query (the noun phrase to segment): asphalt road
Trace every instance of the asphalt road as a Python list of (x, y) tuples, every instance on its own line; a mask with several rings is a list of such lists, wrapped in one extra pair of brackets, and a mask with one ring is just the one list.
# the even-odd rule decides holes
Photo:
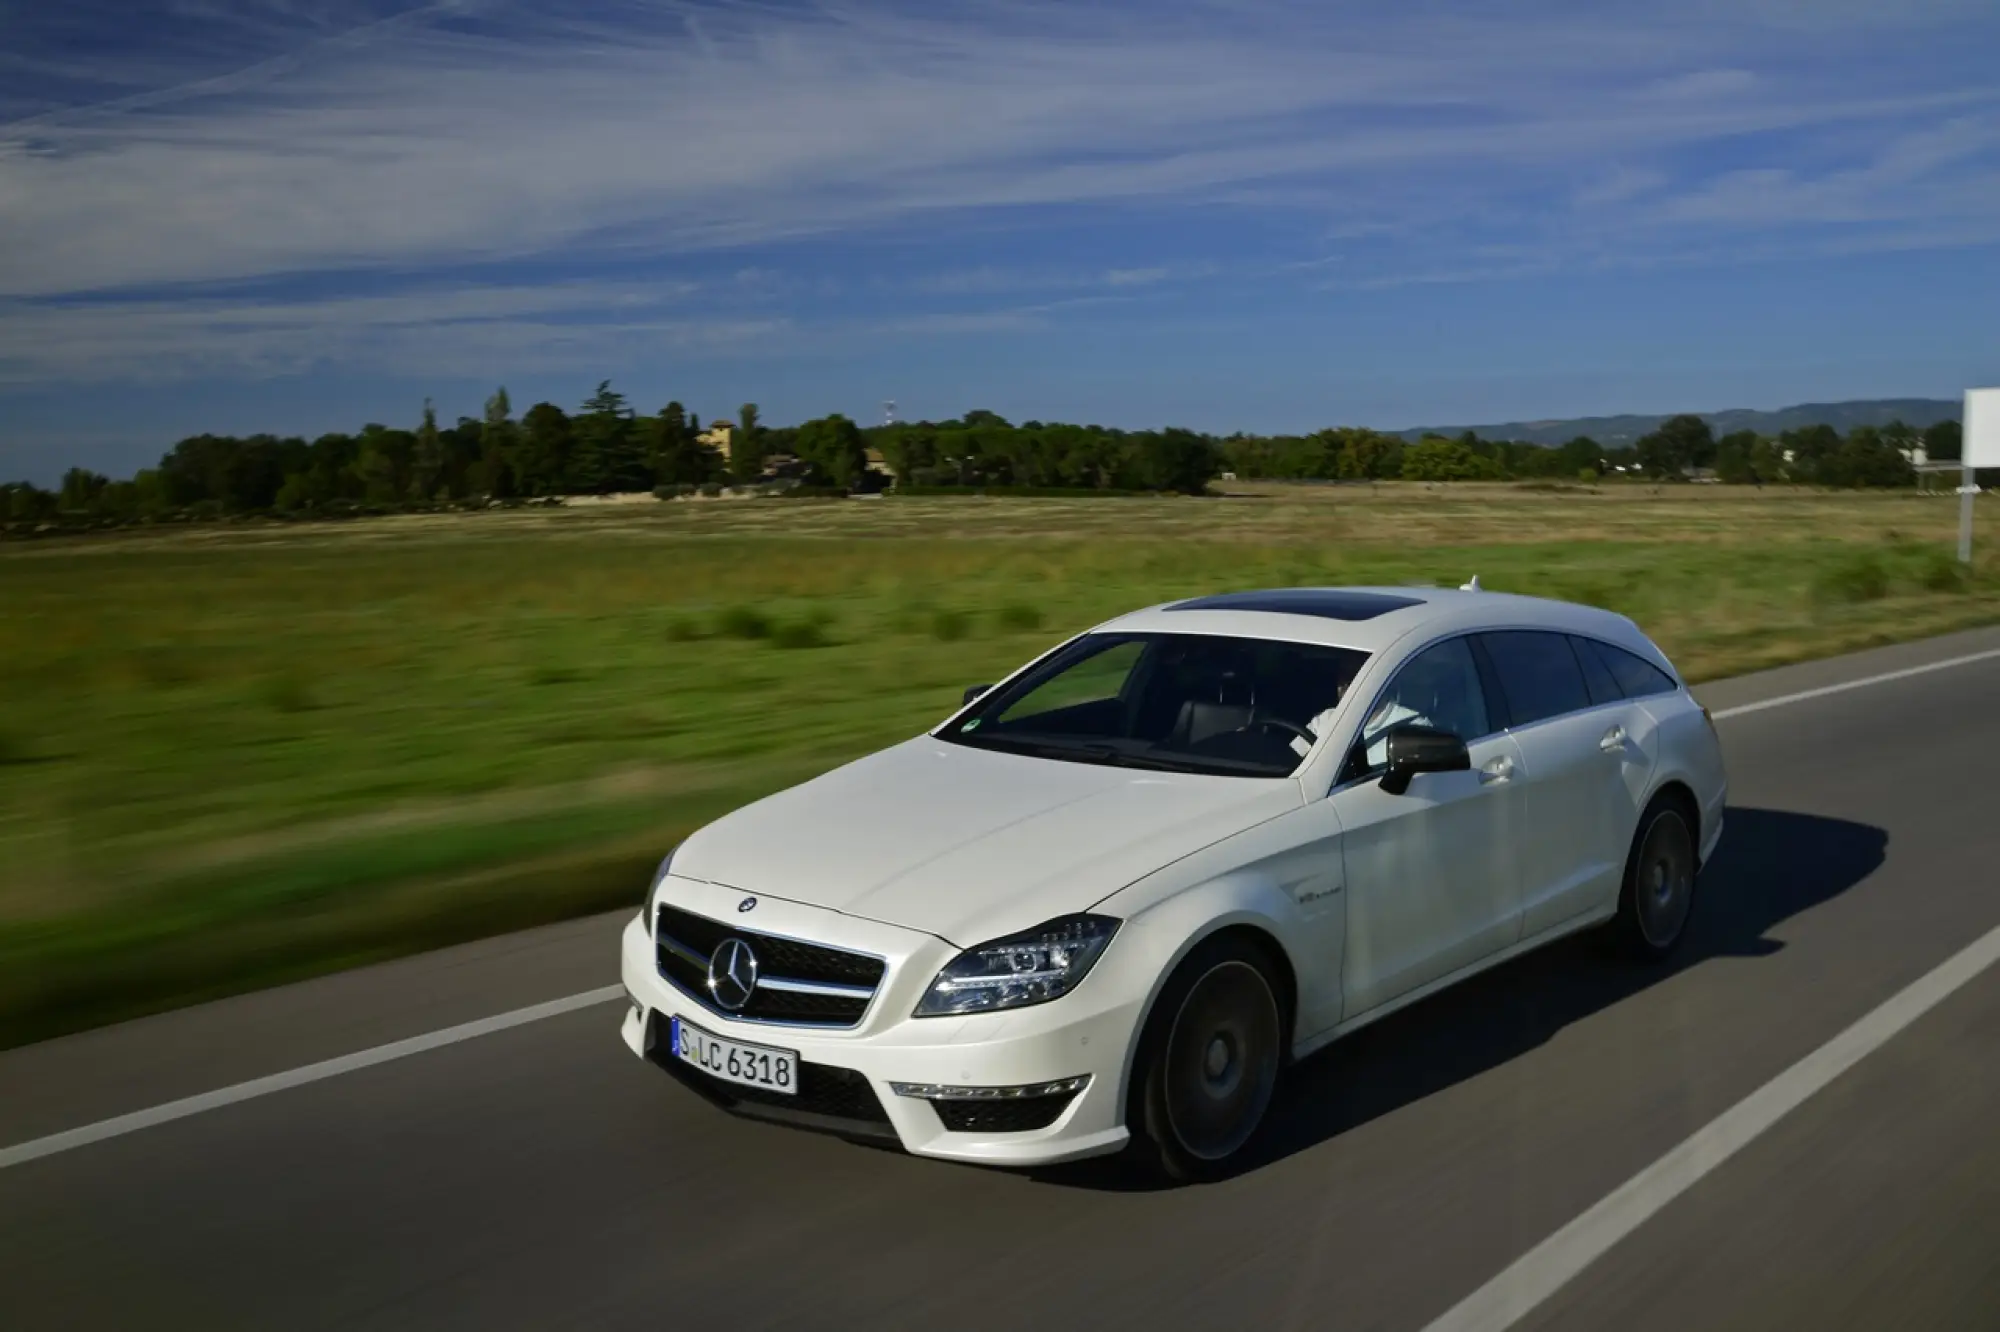
[[(723, 1117), (628, 1053), (616, 1037), (617, 1004), (583, 1009), (0, 1169), (0, 1328), (48, 1328), (1009, 1328), (1420, 1328), (1698, 1129), (2000, 922), (2000, 657), (1724, 719), (1733, 800), (1723, 849), (1704, 877), (1690, 943), (1671, 969), (1638, 970), (1577, 939), (1509, 965), (1362, 1032), (1299, 1069), (1282, 1096), (1269, 1160), (1210, 1188), (1146, 1192), (1088, 1165), (1033, 1178), (939, 1164)], [(1645, 1222), (1524, 1319), (1532, 1329), (2000, 1328), (2000, 967), (1965, 985)], [(68, 1038), (0, 1056), (0, 1147), (235, 1083), (613, 982), (619, 915), (533, 932)], [(1999, 647), (1999, 629), (1722, 683), (1697, 691), (1718, 710)]]

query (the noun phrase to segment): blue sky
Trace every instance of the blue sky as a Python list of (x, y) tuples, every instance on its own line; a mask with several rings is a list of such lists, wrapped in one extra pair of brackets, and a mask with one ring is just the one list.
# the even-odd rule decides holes
[(607, 375), (645, 411), (677, 397), (707, 418), (756, 400), (773, 423), (838, 411), (944, 417), (980, 405), (1013, 417), (1262, 430), (1415, 425), (1898, 395), (1946, 396), (2000, 377), (2000, 15), (1990, 0), (1534, 0), (1530, 3), (1226, 0), (753, 3), (334, 0), (0, 0), (0, 473), (48, 481), (73, 461), (124, 474), (196, 430), (302, 433), (415, 420), (428, 396), (446, 417), (475, 412), (492, 386), (573, 406)]

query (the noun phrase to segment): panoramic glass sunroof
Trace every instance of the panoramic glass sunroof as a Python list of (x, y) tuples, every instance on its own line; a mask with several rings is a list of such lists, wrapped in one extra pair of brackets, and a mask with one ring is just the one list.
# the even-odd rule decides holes
[(1225, 593), (1181, 602), (1165, 608), (1172, 611), (1207, 610), (1260, 611), (1314, 616), (1345, 621), (1362, 621), (1393, 611), (1421, 604), (1421, 599), (1390, 594), (1332, 589), (1291, 588)]

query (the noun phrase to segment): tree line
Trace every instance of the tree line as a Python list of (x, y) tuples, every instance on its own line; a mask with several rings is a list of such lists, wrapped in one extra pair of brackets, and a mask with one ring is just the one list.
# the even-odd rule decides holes
[(1362, 428), (1337, 428), (1302, 436), (1231, 436), (1219, 442), (1226, 469), (1243, 478), (1280, 479), (1463, 481), (1480, 480), (1593, 479), (1621, 473), (1661, 481), (1709, 477), (1727, 484), (1796, 484), (1839, 488), (1908, 486), (1916, 481), (1912, 459), (1920, 447), (1931, 460), (1956, 460), (1960, 455), (1961, 426), (1948, 420), (1921, 431), (1898, 422), (1854, 428), (1844, 436), (1829, 425), (1816, 425), (1768, 436), (1745, 430), (1717, 438), (1702, 417), (1677, 415), (1629, 446), (1611, 447), (1581, 435), (1556, 448), (1523, 441), (1487, 440), (1469, 432), (1453, 437), (1433, 435), (1414, 442)]
[[(1613, 449), (1584, 436), (1557, 447), (1463, 435), (1416, 440), (1352, 426), (1299, 435), (1212, 435), (1179, 428), (1139, 431), (1035, 421), (1015, 424), (982, 409), (957, 419), (863, 426), (838, 413), (789, 427), (766, 427), (755, 404), (745, 404), (732, 421), (728, 454), (704, 442), (702, 422), (677, 400), (643, 416), (607, 380), (573, 412), (544, 400), (516, 418), (504, 388), (489, 398), (482, 416), (442, 426), (429, 402), (414, 430), (374, 424), (317, 438), (198, 435), (178, 441), (156, 464), (123, 481), (73, 467), (53, 492), (23, 482), (0, 487), (0, 516), (9, 526), (120, 522), (246, 514), (335, 514), (454, 504), (484, 504), (651, 490), (667, 495), (778, 478), (827, 494), (894, 483), (901, 489), (998, 488), (1202, 493), (1221, 475), (1245, 479), (1454, 481), (1595, 478), (1622, 472), (1663, 480), (1706, 475), (1725, 483), (1894, 488), (1915, 482), (1909, 456), (1920, 444), (1933, 460), (1957, 458), (1960, 426), (1949, 420), (1922, 431), (1896, 423), (1841, 433), (1822, 424), (1767, 437), (1744, 431), (1717, 438), (1698, 415), (1676, 416), (1630, 446)], [(888, 476), (871, 469), (871, 454), (882, 458)]]
[[(10, 517), (22, 519), (24, 507), (50, 512), (88, 512), (118, 519), (176, 512), (204, 515), (400, 507), (472, 500), (511, 500), (650, 488), (663, 482), (705, 482), (721, 474), (718, 453), (700, 443), (701, 421), (674, 401), (651, 417), (639, 417), (607, 381), (573, 413), (543, 401), (516, 420), (504, 387), (489, 398), (481, 418), (460, 417), (454, 425), (442, 426), (429, 402), (415, 430), (369, 423), (356, 433), (328, 433), (309, 442), (299, 437), (198, 435), (180, 440), (153, 466), (122, 482), (73, 467), (53, 494), (12, 486)], [(755, 408), (746, 406), (743, 417), (755, 435)]]

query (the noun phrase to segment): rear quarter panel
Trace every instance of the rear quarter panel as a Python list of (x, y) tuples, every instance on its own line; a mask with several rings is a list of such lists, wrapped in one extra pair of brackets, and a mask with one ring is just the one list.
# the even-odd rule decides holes
[(1700, 807), (1698, 841), (1703, 861), (1712, 856), (1721, 834), (1727, 797), (1727, 778), (1718, 737), (1699, 704), (1683, 690), (1674, 694), (1641, 700), (1642, 709), (1654, 719), (1660, 739), (1659, 758), (1651, 783), (1654, 792), (1675, 780), (1691, 789)]

